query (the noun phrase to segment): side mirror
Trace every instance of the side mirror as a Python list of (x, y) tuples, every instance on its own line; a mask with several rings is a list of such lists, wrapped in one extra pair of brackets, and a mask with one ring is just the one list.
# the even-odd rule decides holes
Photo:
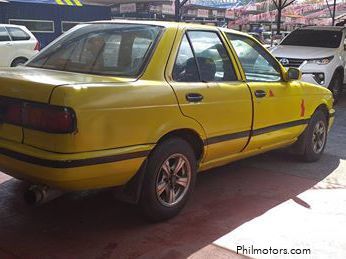
[(302, 74), (300, 70), (296, 68), (290, 68), (292, 67), (288, 68), (287, 74), (286, 79), (287, 77), (287, 81), (297, 80), (301, 80)]

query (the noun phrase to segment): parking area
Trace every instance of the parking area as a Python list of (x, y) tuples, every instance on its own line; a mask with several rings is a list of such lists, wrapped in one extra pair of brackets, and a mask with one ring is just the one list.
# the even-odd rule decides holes
[[(199, 175), (195, 191), (185, 210), (174, 219), (158, 224), (151, 224), (142, 219), (135, 207), (116, 201), (109, 190), (67, 194), (60, 198), (40, 207), (31, 207), (25, 204), (22, 197), (25, 184), (0, 173), (0, 258), (158, 258), (185, 258), (189, 256), (201, 258), (243, 258), (235, 252), (237, 246), (264, 248), (310, 249), (311, 254), (296, 258), (345, 258), (346, 244), (341, 229), (346, 229), (346, 213), (344, 209), (346, 204), (346, 177), (345, 173), (346, 145), (346, 97), (336, 107), (336, 124), (330, 133), (325, 154), (319, 162), (310, 164), (297, 162), (293, 155), (288, 155), (283, 151), (276, 151), (218, 168)], [(276, 257), (282, 258), (283, 254)]]

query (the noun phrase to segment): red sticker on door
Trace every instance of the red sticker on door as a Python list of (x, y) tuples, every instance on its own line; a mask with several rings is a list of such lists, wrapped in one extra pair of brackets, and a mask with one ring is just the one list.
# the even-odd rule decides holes
[(300, 116), (303, 117), (304, 117), (305, 113), (305, 105), (304, 98), (301, 103), (301, 108), (300, 106), (301, 110)]

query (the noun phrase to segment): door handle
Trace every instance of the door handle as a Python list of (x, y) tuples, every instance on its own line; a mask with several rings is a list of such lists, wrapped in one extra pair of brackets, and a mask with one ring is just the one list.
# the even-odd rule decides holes
[(204, 97), (202, 97), (204, 96), (198, 93), (189, 93), (187, 94), (186, 95), (186, 100), (189, 102), (196, 102), (194, 103), (200, 102), (202, 101)]
[(4, 45), (9, 46), (13, 45), (11, 44), (13, 43), (7, 43)]
[(262, 90), (256, 90), (255, 92), (255, 96), (258, 98), (262, 98), (266, 96), (266, 91)]

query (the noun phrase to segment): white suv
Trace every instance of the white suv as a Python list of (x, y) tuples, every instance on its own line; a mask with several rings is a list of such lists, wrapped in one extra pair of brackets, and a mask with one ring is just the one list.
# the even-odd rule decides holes
[(345, 33), (345, 27), (324, 27), (308, 26), (294, 31), (284, 38), (282, 42), (271, 50), (272, 54), (286, 67), (294, 67), (299, 68), (302, 72), (302, 80), (323, 86), (329, 88), (333, 93), (335, 100), (340, 96), (346, 78), (345, 73), (346, 58)]
[(0, 24), (0, 67), (16, 66), (24, 63), (33, 56), (38, 53), (40, 49), (40, 45), (38, 41), (35, 37), (26, 27), (22, 26), (4, 24)]

